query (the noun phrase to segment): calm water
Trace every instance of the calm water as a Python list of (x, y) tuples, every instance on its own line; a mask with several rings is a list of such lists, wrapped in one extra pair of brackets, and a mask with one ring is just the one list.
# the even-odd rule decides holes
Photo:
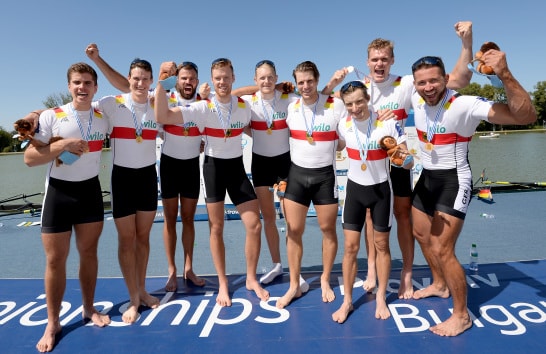
[[(486, 168), (486, 177), (493, 181), (518, 181), (523, 182), (546, 181), (546, 172), (542, 158), (546, 155), (546, 133), (542, 132), (522, 133), (509, 133), (505, 134), (501, 134), (499, 139), (481, 139), (475, 136), (471, 143), (469, 156), (475, 181), (479, 177), (482, 170)], [(0, 200), (21, 193), (30, 194), (44, 191), (45, 165), (29, 168), (23, 162), (23, 156), (19, 154), (8, 155), (0, 154), (0, 175), (1, 179)], [(103, 152), (102, 166), (100, 177), (103, 190), (109, 190), (111, 157), (110, 152)]]
[[(542, 158), (546, 153), (546, 133), (540, 132), (503, 134), (497, 139), (480, 139), (476, 136), (472, 141), (469, 155), (475, 181), (479, 177), (482, 169), (486, 169), (486, 176), (493, 181), (516, 181), (523, 182), (546, 181), (546, 172)], [(13, 266), (1, 269), (2, 277), (41, 277), (43, 273), (44, 256), (39, 235), (40, 231), (38, 226), (22, 228), (15, 236), (2, 231), (6, 228), (0, 227), (0, 257)], [(22, 154), (0, 155), (0, 174), (2, 183), (0, 189), (0, 200), (22, 193), (30, 194), (44, 191), (45, 165), (31, 168), (24, 165)], [(240, 221), (227, 221), (225, 225), (225, 238), (228, 273), (245, 273), (243, 249), (244, 232)], [(99, 246), (100, 263), (99, 276), (121, 276), (117, 259), (117, 234), (112, 220), (107, 219)], [(315, 218), (308, 218), (304, 240), (304, 254), (302, 262), (302, 270), (321, 269), (321, 237)], [(194, 264), (196, 271), (201, 274), (215, 274), (208, 245), (208, 222), (197, 222)], [(157, 223), (153, 226), (150, 240), (151, 246), (148, 276), (165, 276), (167, 267), (162, 238), (162, 223)], [(461, 254), (461, 262), (467, 262), (468, 243), (475, 241), (476, 235), (470, 235), (470, 228), (464, 228), (458, 243), (456, 252)], [(111, 156), (110, 152), (103, 152), (103, 162), (100, 176), (103, 190), (109, 190)], [(394, 267), (401, 267), (401, 256), (395, 235), (396, 228), (394, 224), (391, 236), (391, 251)], [(270, 265), (270, 259), (265, 238), (262, 236), (262, 249), (258, 271), (262, 270)], [(77, 252), (73, 246), (68, 262), (68, 277), (77, 277)], [(343, 235), (340, 222), (338, 222), (339, 247), (335, 262), (335, 269), (340, 269), (343, 255)], [(363, 245), (359, 254), (359, 269), (366, 269), (365, 251)], [(480, 255), (483, 261), (504, 261), (495, 254), (489, 256), (483, 251)], [(426, 265), (418, 246), (415, 253), (415, 265)], [(180, 242), (177, 251), (177, 265), (179, 270), (183, 268)], [(281, 241), (282, 266), (287, 267), (285, 244)], [(285, 226), (283, 220), (279, 220), (278, 225), (280, 230)], [(36, 202), (40, 202), (42, 197), (30, 198)], [(480, 204), (474, 203), (471, 208), (480, 207)], [(285, 237), (281, 231), (281, 240)]]

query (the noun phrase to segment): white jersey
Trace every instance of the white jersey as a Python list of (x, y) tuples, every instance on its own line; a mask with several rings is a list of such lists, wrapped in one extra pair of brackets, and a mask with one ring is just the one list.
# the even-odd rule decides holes
[(368, 80), (364, 81), (371, 98), (371, 104), (376, 112), (383, 109), (391, 109), (396, 116), (400, 126), (404, 129), (406, 120), (411, 110), (411, 95), (414, 90), (413, 77), (412, 75), (407, 75), (402, 77), (390, 74), (385, 82), (377, 83)]
[(100, 170), (100, 161), (103, 143), (109, 128), (109, 123), (98, 110), (93, 109), (86, 111), (74, 111), (72, 103), (59, 107), (45, 111), (41, 114), (39, 123), (40, 127), (34, 138), (43, 143), (49, 144), (50, 139), (55, 137), (70, 138), (75, 138), (87, 140), (89, 147), (89, 151), (81, 155), (80, 158), (70, 165), (64, 164), (57, 166), (55, 161), (51, 162), (47, 169), (46, 184), (48, 178), (51, 177), (66, 181), (85, 181), (98, 175)]
[[(149, 102), (145, 104), (138, 104), (131, 100), (130, 93), (116, 96), (108, 96), (101, 99), (96, 103), (99, 110), (103, 111), (110, 121), (111, 129), (111, 135), (110, 135), (113, 159), (113, 164), (118, 166), (132, 168), (141, 168), (156, 164), (156, 140), (158, 129), (153, 108)], [(140, 130), (140, 134), (136, 133)]]
[(257, 92), (252, 95), (245, 95), (241, 97), (250, 107), (252, 112), (251, 124), (253, 143), (252, 148), (254, 153), (263, 156), (271, 157), (283, 154), (290, 150), (289, 141), (289, 131), (286, 122), (289, 104), (297, 100), (298, 96), (294, 94), (282, 94), (275, 91), (275, 95), (274, 99), (262, 99), (261, 93)]
[(379, 147), (379, 140), (385, 136), (391, 136), (395, 138), (398, 144), (405, 142), (406, 138), (399, 124), (395, 120), (377, 121), (377, 113), (372, 113), (370, 118), (363, 121), (356, 121), (349, 116), (339, 124), (339, 133), (340, 139), (345, 140), (347, 153), (349, 160), (348, 175), (348, 179), (358, 184), (366, 186), (378, 184), (389, 180), (390, 176), (389, 172), (390, 160), (388, 159), (387, 152)]
[[(163, 136), (162, 153), (168, 156), (178, 159), (191, 159), (200, 156), (200, 147), (202, 139), (201, 132), (195, 122), (186, 120), (186, 116), (184, 124), (170, 125), (162, 125)], [(169, 107), (186, 106), (201, 99), (199, 95), (189, 100), (181, 97), (178, 91), (174, 91), (167, 94)]]
[(343, 103), (341, 100), (327, 95), (319, 94), (318, 100), (313, 104), (309, 106), (303, 104), (303, 100), (299, 99), (295, 102), (291, 103), (288, 108), (288, 115), (286, 121), (290, 131), (290, 150), (292, 162), (300, 167), (309, 168), (318, 168), (332, 165), (335, 166), (336, 149), (338, 144), (338, 139), (337, 128), (340, 121), (346, 118), (347, 112)]
[(244, 100), (232, 95), (230, 103), (226, 104), (218, 103), (218, 108), (215, 100), (208, 100), (196, 102), (188, 106), (180, 107), (184, 121), (195, 122), (202, 134), (205, 140), (205, 154), (212, 157), (227, 159), (234, 158), (242, 156), (242, 139), (243, 129), (250, 124), (251, 116), (251, 110)]
[(468, 157), (468, 147), (476, 128), (481, 120), (487, 120), (488, 113), (493, 103), (483, 98), (474, 96), (459, 96), (454, 90), (447, 90), (446, 95), (438, 105), (431, 107), (427, 105), (417, 92), (411, 97), (415, 116), (415, 124), (418, 136), (422, 163), (424, 168), (430, 170), (457, 169), (458, 172), (470, 172)]

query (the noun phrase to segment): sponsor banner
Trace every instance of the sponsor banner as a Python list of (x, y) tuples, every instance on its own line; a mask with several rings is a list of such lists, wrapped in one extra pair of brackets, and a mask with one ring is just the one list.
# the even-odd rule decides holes
[[(458, 353), (467, 352), (534, 352), (543, 350), (546, 325), (546, 260), (533, 261), (480, 265), (479, 273), (467, 274), (468, 296), (468, 307), (473, 317), (473, 328), (454, 338), (439, 337), (429, 331), (429, 327), (448, 318), (452, 307), (451, 299), (432, 298), (417, 300), (399, 300), (397, 294), (399, 284), (398, 271), (393, 271), (388, 287), (387, 303), (392, 316), (386, 320), (375, 319), (375, 295), (363, 292), (362, 283), (366, 272), (359, 273), (353, 289), (354, 310), (343, 325), (332, 321), (331, 314), (341, 306), (345, 289), (341, 273), (333, 272), (331, 282), (337, 297), (333, 303), (322, 303), (319, 272), (303, 273), (310, 286), (310, 291), (284, 309), (276, 309), (275, 302), (288, 288), (288, 273), (265, 287), (272, 293), (269, 301), (261, 303), (254, 294), (246, 289), (244, 275), (230, 275), (229, 279), (233, 305), (225, 309), (216, 305), (217, 277), (206, 276), (207, 285), (202, 288), (192, 286), (180, 279), (177, 293), (166, 293), (163, 288), (167, 278), (147, 278), (147, 289), (162, 300), (158, 309), (141, 308), (141, 317), (134, 325), (122, 323), (121, 315), (128, 302), (126, 289), (122, 278), (98, 279), (95, 302), (97, 308), (110, 314), (113, 324), (103, 329), (82, 322), (81, 293), (78, 280), (68, 280), (61, 312), (62, 333), (58, 337), (55, 353), (84, 351), (103, 352), (159, 352), (168, 353), (219, 352), (227, 349), (231, 352), (285, 353), (318, 352), (361, 352), (363, 348), (381, 348), (381, 352), (406, 352), (409, 347), (415, 352), (441, 351)], [(47, 319), (42, 279), (1, 279), (0, 284), (0, 346), (5, 353), (32, 352), (46, 325)], [(425, 287), (432, 282), (429, 268), (414, 269), (414, 285), (416, 289)]]

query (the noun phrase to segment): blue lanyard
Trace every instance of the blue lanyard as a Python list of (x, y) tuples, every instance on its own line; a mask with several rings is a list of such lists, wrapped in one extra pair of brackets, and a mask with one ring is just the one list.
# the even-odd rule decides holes
[(370, 110), (370, 114), (367, 129), (365, 144), (363, 146), (360, 139), (358, 130), (356, 124), (356, 123), (352, 116), (351, 115), (351, 119), (354, 123), (353, 122), (355, 136), (359, 147), (359, 153), (361, 161), (365, 161), (367, 158), (368, 149), (369, 145), (369, 139), (370, 139), (372, 123), (373, 119), (372, 113)]
[(218, 102), (214, 96), (213, 99), (215, 105), (217, 109), (218, 117), (220, 123), (224, 131), (225, 135), (227, 135), (227, 131), (229, 130), (233, 104), (233, 100), (230, 96), (230, 105), (228, 113), (227, 121), (223, 119), (223, 115), (221, 111), (221, 108)]
[(148, 99), (146, 103), (146, 108), (141, 120), (141, 121), (140, 125), (137, 120), (136, 114), (133, 103), (132, 99), (128, 96), (129, 109), (130, 109), (132, 115), (136, 133), (137, 136), (142, 136), (143, 124), (145, 122), (148, 108)]
[(276, 92), (274, 92), (274, 95), (273, 100), (271, 106), (272, 110), (271, 115), (268, 113), (264, 103), (264, 100), (262, 95), (260, 95), (260, 99), (264, 115), (265, 120), (268, 128), (272, 128), (273, 120), (274, 120), (275, 108), (276, 96)]
[(427, 128), (426, 137), (426, 141), (431, 142), (437, 128), (438, 121), (440, 116), (443, 111), (449, 95), (450, 90), (448, 88), (444, 97), (443, 100), (442, 98), (441, 104), (437, 112), (433, 123), (432, 130), (432, 132), (429, 128), (429, 118), (427, 113), (425, 109), (426, 121)]
[(305, 123), (307, 133), (307, 137), (312, 137), (314, 126), (315, 119), (316, 115), (316, 111), (318, 104), (320, 100), (320, 95), (317, 99), (317, 103), (316, 101), (313, 111), (313, 113), (311, 123), (311, 127), (310, 129), (305, 115), (304, 109), (305, 111), (303, 99), (301, 102), (302, 102), (301, 109), (301, 113)]
[(90, 115), (87, 129), (87, 133), (88, 134), (84, 135), (84, 130), (78, 113), (75, 109), (73, 105), (74, 104), (70, 104), (70, 108), (75, 118), (77, 123), (83, 140), (88, 141), (91, 132), (93, 116), (93, 107), (90, 108)]

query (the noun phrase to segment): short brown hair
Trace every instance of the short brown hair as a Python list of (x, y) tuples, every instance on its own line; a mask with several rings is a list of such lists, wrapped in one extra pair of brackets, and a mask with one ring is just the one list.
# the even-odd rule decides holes
[(296, 76), (296, 72), (312, 72), (315, 79), (318, 80), (320, 75), (320, 74), (317, 67), (313, 62), (309, 61), (305, 61), (295, 66), (297, 67), (293, 70), (293, 74), (294, 80), (296, 80), (297, 82)]
[(370, 51), (375, 49), (376, 50), (384, 49), (386, 48), (390, 50), (392, 58), (393, 56), (394, 58), (394, 43), (391, 41), (386, 39), (380, 38), (375, 38), (368, 46), (367, 52), (369, 58), (370, 52)]
[(96, 86), (98, 82), (98, 77), (96, 72), (93, 67), (92, 67), (88, 64), (83, 62), (79, 62), (74, 64), (73, 64), (68, 68), (67, 73), (67, 80), (69, 84), (70, 82), (72, 73), (87, 73), (91, 74), (92, 78)]

